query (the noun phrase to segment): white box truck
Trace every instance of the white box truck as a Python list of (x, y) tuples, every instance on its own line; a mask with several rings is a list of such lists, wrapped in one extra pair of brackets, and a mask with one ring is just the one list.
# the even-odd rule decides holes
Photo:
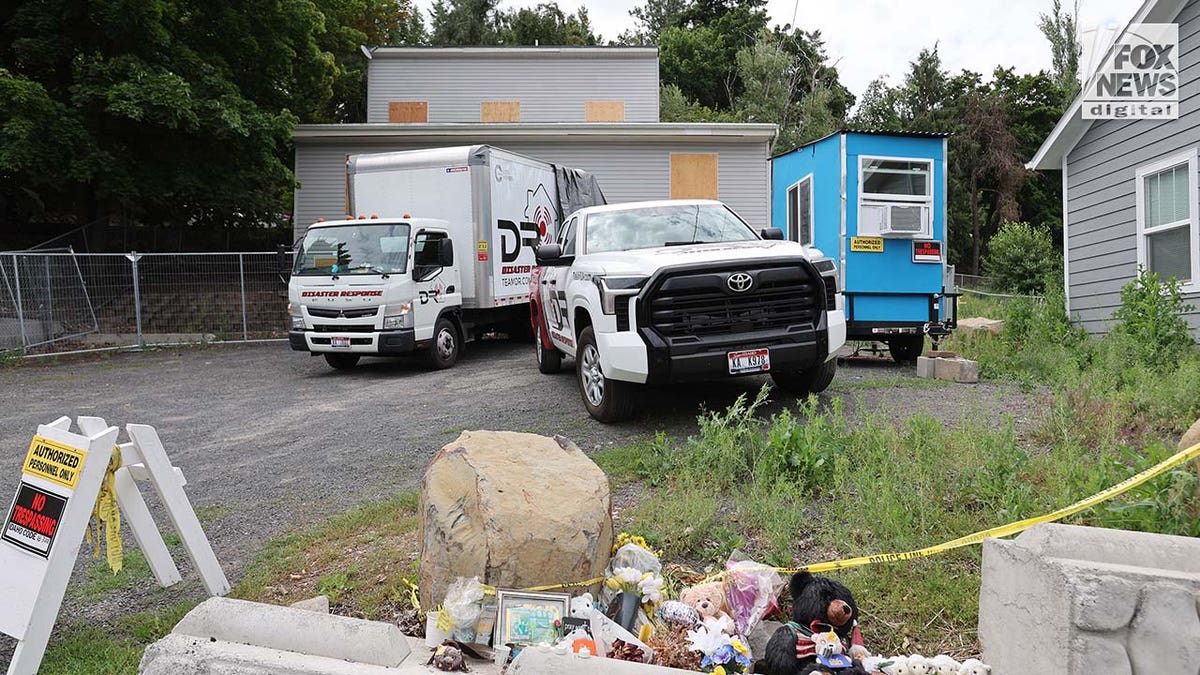
[(529, 334), (528, 291), (536, 245), (553, 241), (562, 212), (605, 201), (591, 175), (488, 146), (481, 145), (351, 156), (346, 165), (351, 217), (312, 224), (298, 245), (289, 289), (290, 345), (294, 350), (323, 355), (332, 368), (353, 368), (362, 355), (385, 356), (425, 351), (433, 368), (448, 368), (456, 362), (465, 341), (494, 328), (518, 337)]

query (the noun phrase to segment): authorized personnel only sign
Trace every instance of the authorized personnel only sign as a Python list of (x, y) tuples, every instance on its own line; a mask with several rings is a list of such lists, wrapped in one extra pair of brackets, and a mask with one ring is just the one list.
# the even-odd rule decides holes
[(50, 440), (41, 436), (34, 436), (22, 468), (22, 472), (43, 478), (72, 490), (76, 488), (81, 470), (87, 453), (83, 450)]
[(15, 500), (4, 523), (0, 538), (44, 558), (48, 557), (67, 501), (64, 497), (48, 492), (23, 482), (19, 486)]

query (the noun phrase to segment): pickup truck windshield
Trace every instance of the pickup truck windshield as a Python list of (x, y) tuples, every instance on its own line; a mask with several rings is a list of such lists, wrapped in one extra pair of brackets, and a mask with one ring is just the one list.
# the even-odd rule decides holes
[(310, 229), (298, 249), (293, 274), (299, 276), (377, 274), (398, 274), (406, 272), (409, 242), (409, 224), (385, 223), (336, 226)]
[(586, 224), (586, 253), (595, 253), (691, 244), (755, 240), (759, 238), (749, 227), (723, 204), (681, 204), (665, 206), (601, 212), (589, 215)]

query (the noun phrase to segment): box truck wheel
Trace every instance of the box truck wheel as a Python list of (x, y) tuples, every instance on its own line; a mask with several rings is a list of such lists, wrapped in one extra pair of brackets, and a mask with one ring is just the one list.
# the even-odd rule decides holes
[(328, 364), (332, 367), (339, 370), (348, 370), (354, 368), (361, 358), (358, 354), (335, 353), (325, 353), (324, 357)]
[(908, 363), (915, 362), (922, 353), (924, 349), (924, 335), (918, 333), (913, 335), (900, 335), (892, 337), (888, 340), (889, 351), (894, 361), (898, 363)]
[(836, 374), (837, 364), (837, 358), (832, 358), (817, 366), (804, 370), (788, 372), (772, 372), (771, 376), (775, 384), (782, 390), (799, 395), (804, 395), (822, 392), (830, 385)]
[(592, 417), (603, 423), (611, 423), (625, 420), (632, 416), (636, 392), (633, 383), (609, 379), (602, 372), (599, 354), (592, 326), (587, 326), (579, 335), (576, 362), (577, 377), (584, 405)]
[(546, 337), (543, 329), (539, 327), (537, 336), (534, 340), (535, 344), (535, 352), (539, 371), (544, 374), (554, 374), (560, 372), (563, 354), (558, 348), (544, 348), (544, 341)]
[(435, 324), (434, 335), (427, 352), (427, 357), (430, 364), (434, 369), (444, 369), (452, 367), (459, 357), (461, 340), (455, 325), (448, 318), (440, 317)]

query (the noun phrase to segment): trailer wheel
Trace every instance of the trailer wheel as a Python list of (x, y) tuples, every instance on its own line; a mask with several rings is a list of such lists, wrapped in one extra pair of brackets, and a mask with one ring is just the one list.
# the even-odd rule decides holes
[(558, 373), (561, 369), (562, 360), (564, 355), (560, 350), (552, 347), (548, 349), (544, 347), (543, 339), (545, 338), (544, 329), (538, 328), (538, 335), (534, 338), (535, 346), (535, 350), (539, 371), (544, 374), (553, 374)]
[(798, 395), (805, 395), (818, 393), (823, 391), (830, 385), (836, 374), (837, 366), (837, 358), (832, 358), (819, 365), (805, 370), (788, 372), (772, 372), (771, 376), (776, 386), (787, 392)]
[(438, 319), (435, 325), (434, 335), (426, 353), (429, 364), (435, 370), (447, 369), (455, 365), (460, 353), (461, 345), (460, 336), (455, 326), (449, 319), (443, 317)]
[(894, 336), (888, 340), (889, 351), (894, 361), (898, 363), (913, 363), (924, 352), (924, 335), (920, 334), (906, 335)]
[(330, 367), (339, 370), (348, 370), (354, 368), (360, 360), (360, 355), (356, 354), (336, 353), (325, 353), (324, 357)]
[(581, 394), (585, 407), (591, 416), (602, 423), (612, 423), (625, 420), (632, 416), (636, 393), (634, 384), (622, 381), (609, 379), (602, 372), (599, 354), (592, 326), (588, 326), (579, 334), (576, 361), (576, 372)]

